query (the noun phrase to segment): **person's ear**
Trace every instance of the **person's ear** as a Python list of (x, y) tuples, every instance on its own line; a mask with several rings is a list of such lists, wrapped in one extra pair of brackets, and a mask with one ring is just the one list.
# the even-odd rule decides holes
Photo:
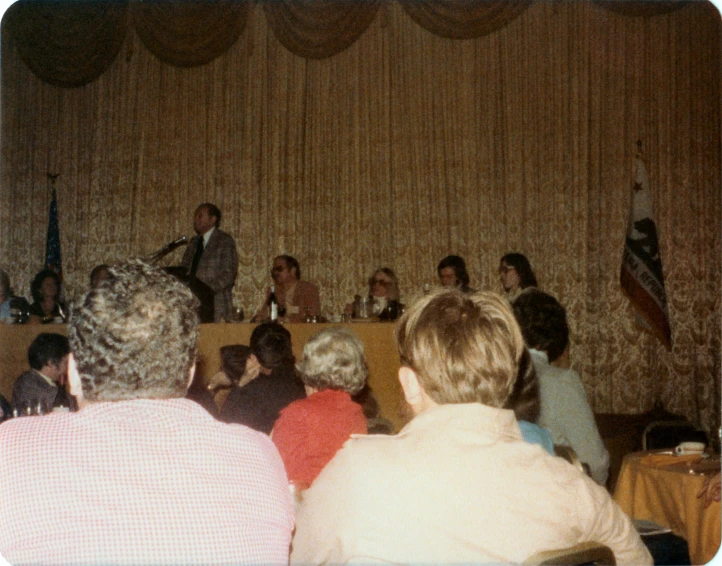
[(68, 367), (67, 371), (68, 381), (68, 386), (70, 394), (77, 398), (83, 396), (82, 384), (77, 367), (76, 361), (73, 354), (71, 353), (68, 358)]
[(194, 361), (189, 371), (189, 377), (187, 385), (187, 389), (191, 386), (196, 370), (196, 362)]
[(418, 407), (422, 402), (422, 393), (423, 389), (419, 383), (416, 373), (410, 368), (406, 366), (401, 366), (399, 369), (399, 379), (406, 401), (413, 407)]

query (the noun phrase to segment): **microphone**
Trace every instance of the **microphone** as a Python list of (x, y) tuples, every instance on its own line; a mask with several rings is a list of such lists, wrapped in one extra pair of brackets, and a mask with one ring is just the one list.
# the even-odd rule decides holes
[(149, 255), (142, 258), (145, 261), (155, 261), (159, 260), (181, 245), (188, 244), (188, 238), (184, 235), (169, 243), (165, 246), (159, 250)]
[(189, 243), (188, 242), (188, 238), (184, 235), (169, 243), (166, 247), (166, 249), (170, 250), (175, 248), (181, 245)]

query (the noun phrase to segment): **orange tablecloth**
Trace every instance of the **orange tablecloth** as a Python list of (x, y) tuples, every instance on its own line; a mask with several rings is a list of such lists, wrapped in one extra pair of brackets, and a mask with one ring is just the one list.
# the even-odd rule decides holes
[(635, 519), (648, 519), (669, 528), (688, 542), (690, 557), (693, 564), (706, 564), (714, 557), (720, 547), (720, 502), (714, 502), (705, 510), (703, 499), (696, 498), (705, 480), (705, 475), (690, 473), (690, 465), (699, 460), (699, 457), (676, 457), (670, 454), (657, 454), (646, 452), (628, 454), (624, 459), (614, 493), (614, 499), (629, 516)]

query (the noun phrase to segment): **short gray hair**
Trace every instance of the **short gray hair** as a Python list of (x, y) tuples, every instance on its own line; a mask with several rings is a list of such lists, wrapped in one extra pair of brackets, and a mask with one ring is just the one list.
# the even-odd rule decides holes
[(362, 342), (354, 333), (344, 328), (335, 327), (325, 329), (311, 337), (304, 347), (302, 360), (297, 366), (303, 383), (317, 390), (334, 389), (345, 391), (352, 395), (358, 393), (363, 387), (368, 376), (368, 369)]

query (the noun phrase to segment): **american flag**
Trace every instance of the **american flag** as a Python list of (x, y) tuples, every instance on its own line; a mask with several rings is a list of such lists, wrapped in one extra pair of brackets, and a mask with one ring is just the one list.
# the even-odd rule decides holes
[(45, 262), (45, 268), (50, 269), (56, 272), (62, 280), (62, 264), (59, 225), (58, 220), (58, 209), (56, 191), (53, 187), (49, 213), (47, 235), (46, 239)]

